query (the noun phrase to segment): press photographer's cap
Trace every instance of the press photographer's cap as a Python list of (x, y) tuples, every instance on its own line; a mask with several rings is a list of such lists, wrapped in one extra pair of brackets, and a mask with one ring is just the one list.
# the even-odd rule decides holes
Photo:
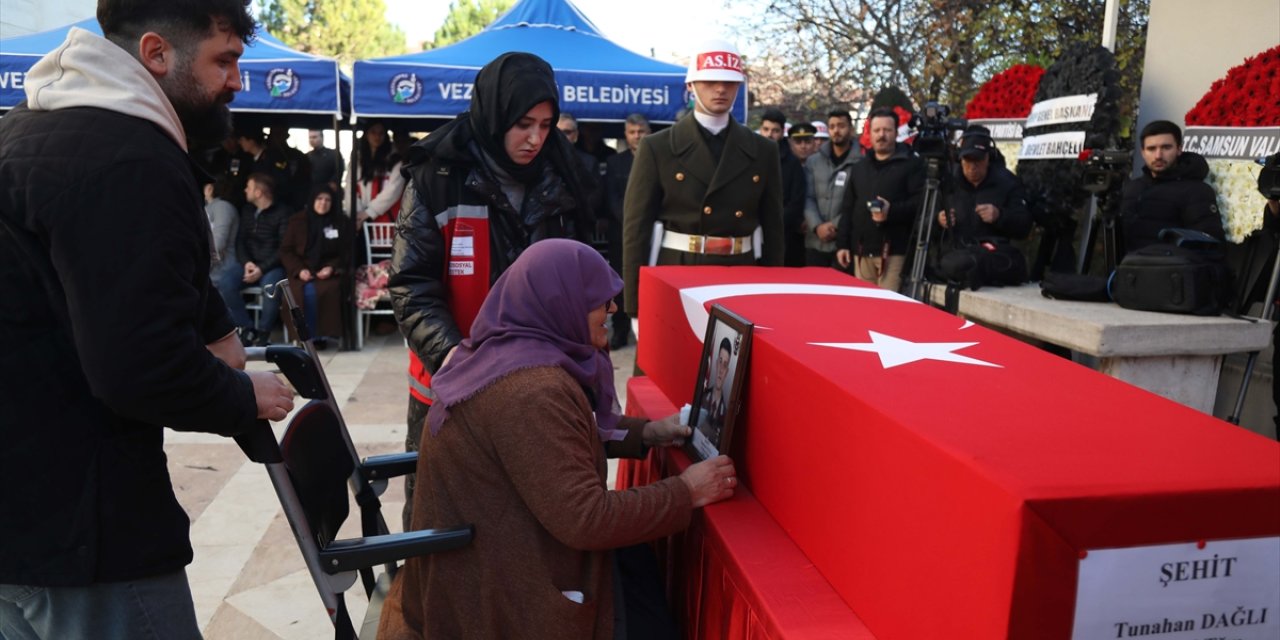
[(962, 135), (959, 150), (960, 158), (974, 158), (988, 155), (993, 145), (989, 130), (980, 126), (969, 127)]
[(803, 139), (813, 138), (817, 135), (817, 130), (813, 125), (806, 123), (798, 123), (791, 126), (788, 133), (788, 138)]
[(827, 126), (824, 122), (818, 121), (813, 121), (810, 126), (814, 127), (815, 131), (815, 136), (819, 139), (828, 139), (829, 137)]
[(723, 39), (708, 39), (695, 48), (691, 56), (685, 82), (711, 81), (745, 82), (745, 77), (743, 71), (741, 58), (735, 45)]

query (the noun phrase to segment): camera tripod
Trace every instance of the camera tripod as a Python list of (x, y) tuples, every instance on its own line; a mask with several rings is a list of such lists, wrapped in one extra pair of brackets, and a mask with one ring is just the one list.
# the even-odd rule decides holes
[[(1280, 277), (1280, 243), (1277, 243), (1277, 250), (1272, 257), (1273, 264), (1269, 284), (1263, 301), (1262, 321), (1269, 322), (1274, 318), (1276, 305), (1275, 298)], [(1249, 352), (1240, 387), (1232, 413), (1228, 416), (1227, 421), (1239, 426), (1240, 418), (1253, 371), (1260, 351)], [(1277, 431), (1277, 439), (1280, 439), (1280, 431)]]
[(933, 216), (937, 210), (938, 196), (942, 189), (943, 165), (944, 158), (936, 156), (929, 156), (924, 158), (926, 165), (926, 179), (922, 206), (916, 222), (915, 237), (916, 241), (911, 269), (907, 282), (907, 295), (911, 298), (923, 302), (928, 290), (924, 277), (933, 225)]
[(1091, 193), (1088, 211), (1083, 222), (1077, 255), (1077, 274), (1087, 274), (1092, 259), (1095, 243), (1101, 233), (1106, 273), (1108, 274), (1115, 270), (1118, 260), (1116, 221), (1115, 212), (1110, 210), (1110, 198), (1104, 193)]
[(1116, 175), (1108, 170), (1086, 172), (1082, 188), (1090, 194), (1088, 211), (1083, 221), (1077, 254), (1076, 272), (1083, 275), (1088, 272), (1097, 238), (1101, 234), (1105, 264), (1105, 273), (1109, 274), (1115, 270), (1118, 261), (1117, 224), (1117, 212), (1111, 187)]

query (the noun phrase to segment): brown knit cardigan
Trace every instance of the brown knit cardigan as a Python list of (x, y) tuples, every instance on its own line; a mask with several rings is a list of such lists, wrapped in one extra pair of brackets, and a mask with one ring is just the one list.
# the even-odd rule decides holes
[[(610, 640), (613, 632), (612, 549), (666, 536), (687, 526), (692, 512), (690, 492), (679, 477), (624, 491), (609, 491), (606, 486), (606, 456), (584, 391), (563, 369), (548, 367), (516, 371), (453, 408), (437, 436), (424, 435), (417, 469), (418, 487), (414, 494), (413, 529), (473, 523), (477, 533), (467, 548), (410, 560), (396, 578), (382, 612), (379, 639), (432, 638), (465, 639), (529, 638)], [(642, 420), (625, 418), (620, 426), (630, 431), (626, 440), (610, 448), (612, 454), (629, 457), (642, 456)], [(571, 602), (562, 591), (582, 591), (585, 603)]]

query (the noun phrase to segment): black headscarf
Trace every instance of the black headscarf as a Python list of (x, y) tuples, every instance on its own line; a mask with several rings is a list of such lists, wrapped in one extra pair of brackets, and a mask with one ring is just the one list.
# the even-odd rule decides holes
[[(337, 238), (325, 238), (324, 231), (326, 227), (332, 227), (342, 234), (342, 222), (337, 195), (328, 185), (322, 184), (313, 188), (306, 207), (307, 239), (304, 251), (305, 262), (308, 269), (317, 270), (323, 267), (325, 262), (332, 257), (343, 241), (341, 235)], [(321, 193), (330, 195), (332, 204), (328, 213), (323, 215), (315, 211), (315, 200)]]
[(556, 146), (553, 142), (556, 136), (550, 135), (539, 154), (531, 163), (524, 165), (517, 164), (507, 155), (504, 138), (507, 132), (533, 107), (548, 100), (552, 106), (551, 121), (553, 129), (559, 117), (558, 94), (553, 71), (549, 64), (535, 55), (517, 52), (504, 54), (483, 67), (476, 76), (470, 107), (468, 112), (477, 143), (503, 170), (521, 182), (530, 183), (541, 173), (541, 166)]
[[(485, 65), (476, 75), (469, 110), (434, 132), (410, 151), (410, 163), (419, 162), (426, 156), (453, 156), (468, 155), (468, 145), (473, 141), (500, 167), (513, 178), (528, 185), (535, 183), (541, 175), (546, 164), (550, 163), (555, 173), (567, 183), (575, 197), (583, 193), (572, 145), (554, 126), (559, 117), (558, 92), (553, 71), (549, 64), (536, 55), (520, 52), (511, 52), (502, 55)], [(552, 108), (552, 128), (538, 156), (528, 165), (518, 165), (506, 153), (504, 140), (506, 132), (533, 107), (548, 100)]]

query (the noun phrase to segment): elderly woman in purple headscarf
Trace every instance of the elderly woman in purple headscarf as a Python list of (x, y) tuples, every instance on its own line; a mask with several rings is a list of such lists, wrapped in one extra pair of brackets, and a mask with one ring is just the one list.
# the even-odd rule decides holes
[(382, 614), (379, 638), (577, 638), (603, 640), (614, 637), (614, 580), (610, 550), (663, 537), (687, 527), (693, 509), (730, 497), (736, 484), (732, 462), (723, 455), (691, 466), (680, 476), (621, 492), (606, 488), (606, 441), (614, 452), (640, 457), (648, 446), (672, 444), (689, 434), (689, 429), (670, 420), (651, 422), (617, 415), (612, 366), (607, 350), (607, 320), (623, 283), (596, 250), (573, 240), (550, 239), (532, 244), (495, 283), (471, 329), (471, 334), (433, 380), (437, 399), (430, 414), (418, 464), (419, 488), (414, 496), (413, 529), (473, 523), (476, 531), (472, 546), (408, 561), (397, 575)]

